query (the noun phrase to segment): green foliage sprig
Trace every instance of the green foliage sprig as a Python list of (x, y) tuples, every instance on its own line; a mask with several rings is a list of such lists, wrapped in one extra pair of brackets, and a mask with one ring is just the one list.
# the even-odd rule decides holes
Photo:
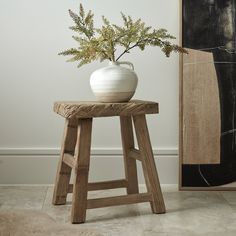
[[(73, 62), (79, 61), (78, 67), (96, 60), (105, 61), (103, 60), (117, 61), (125, 54), (130, 52), (130, 50), (136, 47), (143, 51), (146, 46), (159, 46), (166, 56), (169, 57), (172, 52), (183, 53), (187, 53), (187, 51), (181, 47), (168, 41), (169, 40), (175, 39), (175, 37), (169, 34), (166, 29), (154, 29), (150, 26), (146, 26), (144, 22), (140, 19), (134, 21), (131, 16), (127, 16), (122, 13), (121, 14), (123, 21), (123, 26), (119, 26), (115, 24), (111, 24), (106, 17), (102, 16), (103, 24), (101, 28), (94, 28), (94, 14), (90, 11), (86, 14), (81, 3), (80, 6), (79, 15), (70, 10), (69, 9), (69, 14), (76, 25), (70, 27), (70, 29), (76, 32), (77, 36), (72, 36), (79, 44), (78, 48), (72, 48), (61, 52), (59, 55), (69, 55), (73, 57), (67, 61)], [(116, 52), (118, 47), (124, 48), (120, 54), (116, 56)]]

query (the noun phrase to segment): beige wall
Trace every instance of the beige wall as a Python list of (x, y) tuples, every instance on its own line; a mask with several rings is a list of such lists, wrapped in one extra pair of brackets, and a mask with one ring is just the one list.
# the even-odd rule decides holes
[[(60, 143), (62, 133), (63, 119), (52, 112), (53, 102), (57, 100), (93, 100), (94, 98), (89, 86), (89, 76), (96, 69), (107, 64), (92, 63), (77, 70), (76, 64), (65, 62), (66, 58), (57, 56), (58, 51), (72, 47), (76, 44), (70, 36), (74, 33), (67, 28), (73, 23), (67, 12), (69, 8), (73, 10), (78, 9), (79, 1), (71, 0), (0, 0), (0, 108), (1, 112), (0, 133), (0, 183), (51, 183), (51, 175), (55, 170), (54, 165), (46, 161), (56, 156)], [(178, 56), (174, 54), (171, 58), (167, 58), (156, 48), (149, 48), (143, 52), (136, 50), (122, 59), (132, 62), (139, 77), (139, 82), (135, 98), (158, 101), (160, 105), (160, 115), (148, 117), (151, 138), (156, 156), (160, 156), (164, 166), (168, 163), (173, 170), (171, 179), (164, 171), (161, 178), (163, 183), (172, 183), (177, 182), (177, 166), (178, 122)], [(145, 1), (129, 0), (83, 0), (84, 8), (95, 11), (95, 25), (101, 25), (101, 15), (106, 15), (112, 22), (121, 23), (119, 11), (129, 14), (135, 18), (141, 17), (148, 25), (167, 28), (171, 34), (178, 36), (179, 26), (179, 11), (178, 0), (149, 0)], [(98, 119), (94, 122), (93, 137), (93, 146), (95, 155), (102, 156), (103, 160), (108, 155), (121, 157), (119, 149), (121, 145), (117, 119), (109, 119)], [(11, 169), (18, 170), (19, 178), (12, 178), (9, 173)], [(27, 163), (26, 170), (22, 167), (19, 172), (17, 163)], [(40, 172), (37, 167), (46, 168), (44, 176), (40, 177)], [(31, 176), (31, 181), (27, 178), (19, 179), (22, 175)], [(36, 179), (30, 175), (34, 174), (38, 175)], [(35, 170), (28, 173), (29, 168)], [(37, 162), (31, 161), (37, 157)]]

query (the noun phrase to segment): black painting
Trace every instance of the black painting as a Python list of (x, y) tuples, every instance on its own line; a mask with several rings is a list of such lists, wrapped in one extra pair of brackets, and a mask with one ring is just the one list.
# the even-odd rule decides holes
[(183, 28), (182, 34), (183, 44), (184, 47), (203, 51), (212, 52), (217, 76), (220, 98), (221, 120), (221, 141), (220, 164), (190, 165), (182, 165), (182, 186), (202, 187), (213, 186), (218, 186), (230, 183), (236, 181), (236, 95), (236, 0), (183, 0), (183, 20), (182, 24)]

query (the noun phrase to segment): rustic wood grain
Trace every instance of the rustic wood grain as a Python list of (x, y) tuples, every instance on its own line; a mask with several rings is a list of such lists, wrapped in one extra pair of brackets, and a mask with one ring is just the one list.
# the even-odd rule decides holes
[[(94, 182), (88, 183), (87, 191), (105, 190), (110, 189), (122, 188), (126, 188), (127, 186), (127, 180), (125, 179), (120, 179), (118, 180), (112, 180), (108, 181)], [(70, 184), (68, 189), (68, 193), (73, 193), (73, 184)]]
[(72, 168), (76, 167), (75, 166), (76, 161), (73, 155), (69, 154), (70, 153), (65, 153), (63, 156), (63, 162)]
[(189, 54), (183, 56), (183, 79), (182, 83), (183, 88), (182, 109), (182, 118), (183, 126), (181, 132), (183, 132), (182, 139), (183, 150), (182, 151), (182, 164), (220, 164), (220, 132), (221, 128), (220, 115), (220, 109), (219, 92), (216, 72), (214, 65), (214, 61), (212, 53), (189, 49), (188, 50)]
[(76, 120), (70, 119), (72, 120), (66, 120), (65, 122), (65, 126), (63, 138), (62, 142), (60, 158), (57, 171), (55, 183), (53, 198), (52, 203), (55, 205), (65, 204), (68, 190), (69, 183), (71, 175), (71, 167), (66, 164), (63, 162), (63, 158), (66, 152), (73, 152), (75, 147), (77, 136), (77, 120)]
[(142, 161), (142, 157), (140, 151), (136, 149), (131, 149), (129, 152), (129, 156), (134, 159), (140, 161)]
[[(104, 103), (82, 102), (72, 103), (68, 102), (62, 103), (55, 103), (54, 110), (66, 118), (66, 123), (60, 161), (59, 162), (58, 170), (53, 200), (53, 204), (65, 204), (67, 193), (73, 193), (72, 200), (71, 223), (81, 223), (85, 222), (86, 216), (86, 209), (126, 204), (145, 202), (150, 202), (154, 213), (165, 213), (165, 208), (154, 161), (150, 142), (144, 113), (158, 113), (158, 104), (154, 102), (137, 101), (133, 101), (128, 103), (118, 103), (112, 104)], [(107, 116), (113, 116), (115, 115), (120, 116), (121, 134), (124, 157), (125, 173), (126, 179), (88, 183), (92, 126), (92, 117)], [(128, 195), (94, 199), (87, 199), (87, 195), (88, 191), (106, 189), (121, 188), (126, 187)], [(138, 193), (138, 185), (136, 160), (142, 161), (145, 171), (144, 175), (147, 183), (148, 193)], [(133, 114), (135, 114), (134, 118), (135, 128), (140, 150), (135, 149), (134, 144), (132, 121)], [(75, 172), (73, 184), (69, 183), (72, 168)]]
[[(183, 153), (183, 131), (182, 133), (183, 127), (183, 118), (182, 120), (183, 114), (183, 54), (180, 54), (179, 57), (179, 167), (178, 186), (179, 190), (181, 190), (182, 184), (182, 171)], [(183, 29), (182, 31), (183, 25), (182, 26), (183, 17), (182, 0), (179, 0), (179, 25), (180, 29), (179, 32), (179, 36), (180, 46), (183, 46), (183, 39), (182, 41), (183, 33)]]
[(91, 140), (92, 126), (92, 117), (87, 119), (82, 119), (78, 120), (78, 132), (75, 153), (76, 164), (75, 165), (75, 173), (73, 185), (72, 207), (71, 218), (71, 223), (81, 223), (85, 222), (86, 216), (87, 198), (88, 186), (87, 188), (88, 183), (88, 179), (90, 159)]
[(142, 163), (147, 187), (148, 188), (148, 192), (151, 192), (153, 197), (153, 201), (151, 206), (154, 213), (165, 213), (165, 206), (163, 197), (161, 189), (157, 172), (154, 158), (151, 144), (147, 125), (145, 115), (137, 115), (133, 117), (137, 140), (141, 155), (143, 159)]
[(115, 206), (117, 205), (132, 204), (144, 202), (152, 201), (152, 194), (150, 193), (140, 193), (138, 194), (131, 194), (127, 195), (110, 197), (93, 199), (88, 200), (87, 205), (87, 209), (97, 208), (104, 207)]
[(60, 115), (64, 117), (69, 119), (74, 118), (86, 118), (95, 117), (118, 116), (128, 116), (138, 114), (151, 114), (158, 113), (158, 103), (146, 101), (134, 100), (129, 101), (131, 102), (123, 103), (112, 103), (90, 102), (54, 102), (54, 111)]
[(136, 160), (132, 158), (129, 154), (131, 149), (134, 149), (134, 140), (133, 133), (132, 120), (130, 116), (121, 116), (120, 119), (121, 135), (122, 139), (122, 143), (124, 160), (124, 166), (126, 179), (128, 184), (127, 189), (127, 193), (130, 194), (138, 193), (139, 191), (138, 184), (137, 169)]

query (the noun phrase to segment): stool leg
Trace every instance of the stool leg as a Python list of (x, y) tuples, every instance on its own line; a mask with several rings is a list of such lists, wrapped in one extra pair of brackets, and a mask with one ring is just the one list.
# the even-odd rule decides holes
[(86, 216), (87, 202), (88, 180), (89, 169), (90, 157), (91, 139), (92, 125), (92, 119), (91, 118), (87, 119), (81, 119), (79, 120), (77, 140), (75, 154), (76, 163), (75, 166), (75, 173), (73, 185), (72, 209), (71, 218), (71, 223), (81, 223), (85, 222)]
[(137, 139), (141, 155), (142, 155), (143, 159), (142, 163), (146, 178), (145, 178), (148, 190), (152, 193), (153, 197), (152, 208), (153, 213), (165, 213), (165, 206), (163, 197), (161, 189), (157, 172), (153, 154), (149, 135), (146, 120), (145, 115), (137, 115), (133, 117), (134, 121), (134, 124), (136, 132)]
[(63, 162), (63, 157), (66, 152), (74, 152), (75, 145), (77, 136), (77, 120), (66, 120), (62, 144), (61, 149), (60, 159), (58, 165), (55, 183), (53, 198), (52, 202), (54, 205), (58, 205), (65, 204), (68, 191), (68, 188), (71, 175), (71, 167), (70, 167)]
[(127, 193), (130, 194), (134, 194), (139, 192), (138, 186), (137, 169), (136, 160), (130, 157), (129, 156), (129, 151), (134, 148), (134, 140), (133, 133), (132, 120), (130, 116), (121, 116), (120, 119), (121, 133), (123, 150), (124, 160), (125, 174), (127, 182)]

